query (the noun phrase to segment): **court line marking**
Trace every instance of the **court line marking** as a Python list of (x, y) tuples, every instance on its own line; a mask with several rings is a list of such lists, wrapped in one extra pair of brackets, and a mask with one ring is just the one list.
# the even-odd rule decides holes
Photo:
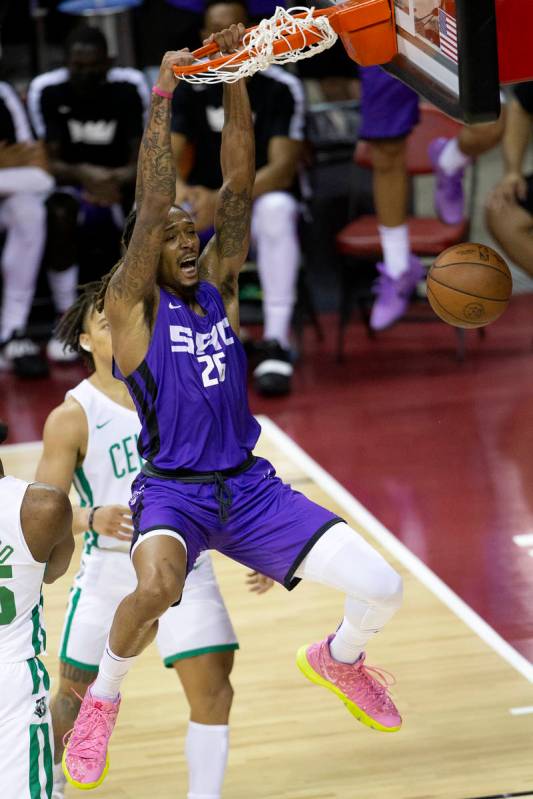
[(509, 711), (511, 715), (519, 716), (520, 715), (533, 714), (533, 706), (526, 706), (520, 707), (510, 708)]
[(285, 455), (291, 458), (322, 488), (353, 518), (378, 542), (487, 644), (527, 680), (533, 684), (533, 665), (504, 639), (375, 517), (345, 488), (313, 459), (276, 424), (266, 416), (258, 415), (257, 419), (266, 433)]

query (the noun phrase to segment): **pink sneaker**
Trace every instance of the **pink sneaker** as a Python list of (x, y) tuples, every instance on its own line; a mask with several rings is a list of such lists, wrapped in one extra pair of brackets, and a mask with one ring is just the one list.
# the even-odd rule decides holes
[(84, 698), (73, 729), (65, 738), (69, 736), (63, 755), (63, 770), (68, 781), (71, 785), (84, 790), (96, 788), (103, 782), (109, 767), (107, 751), (108, 742), (113, 730), (119, 710), (121, 700), (120, 696), (114, 701), (94, 698), (91, 694), (91, 686), (89, 686)]
[(312, 682), (327, 688), (338, 696), (352, 715), (368, 727), (385, 732), (394, 732), (400, 729), (402, 722), (401, 717), (389, 695), (389, 689), (395, 682), (391, 674), (378, 668), (366, 666), (364, 652), (354, 664), (345, 664), (334, 660), (330, 653), (329, 644), (335, 635), (331, 635), (324, 641), (300, 648), (297, 654), (297, 665), (305, 676)]

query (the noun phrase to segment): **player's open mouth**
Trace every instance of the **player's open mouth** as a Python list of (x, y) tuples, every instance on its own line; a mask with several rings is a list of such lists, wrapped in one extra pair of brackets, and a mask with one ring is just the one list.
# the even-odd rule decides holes
[(196, 258), (194, 256), (183, 260), (180, 264), (180, 269), (183, 274), (188, 277), (192, 277), (196, 274), (197, 268)]

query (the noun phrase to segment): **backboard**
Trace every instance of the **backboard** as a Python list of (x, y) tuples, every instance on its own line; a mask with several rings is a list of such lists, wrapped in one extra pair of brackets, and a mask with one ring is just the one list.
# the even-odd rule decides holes
[(495, 0), (393, 0), (397, 35), (398, 53), (390, 63), (382, 66), (451, 116), (469, 123), (490, 121), (499, 117), (500, 105)]

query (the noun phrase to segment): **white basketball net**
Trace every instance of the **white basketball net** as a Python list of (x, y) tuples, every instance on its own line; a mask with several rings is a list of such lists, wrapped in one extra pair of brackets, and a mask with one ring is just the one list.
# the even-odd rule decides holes
[[(206, 58), (204, 70), (193, 74), (182, 74), (179, 79), (192, 83), (213, 84), (223, 82), (232, 83), (266, 69), (273, 64), (283, 64), (311, 57), (332, 46), (338, 38), (326, 15), (313, 17), (314, 8), (298, 7), (287, 9), (277, 7), (273, 16), (263, 20), (254, 28), (243, 36), (242, 50), (233, 55), (220, 67), (209, 67), (210, 62)], [(290, 45), (287, 52), (276, 55), (273, 50), (274, 42), (284, 40), (289, 36), (297, 33), (301, 33), (301, 44)], [(306, 45), (305, 32), (310, 30), (321, 37), (318, 42)], [(235, 63), (241, 51), (249, 52), (249, 57), (241, 62)], [(305, 12), (305, 16), (296, 19), (293, 13)]]

